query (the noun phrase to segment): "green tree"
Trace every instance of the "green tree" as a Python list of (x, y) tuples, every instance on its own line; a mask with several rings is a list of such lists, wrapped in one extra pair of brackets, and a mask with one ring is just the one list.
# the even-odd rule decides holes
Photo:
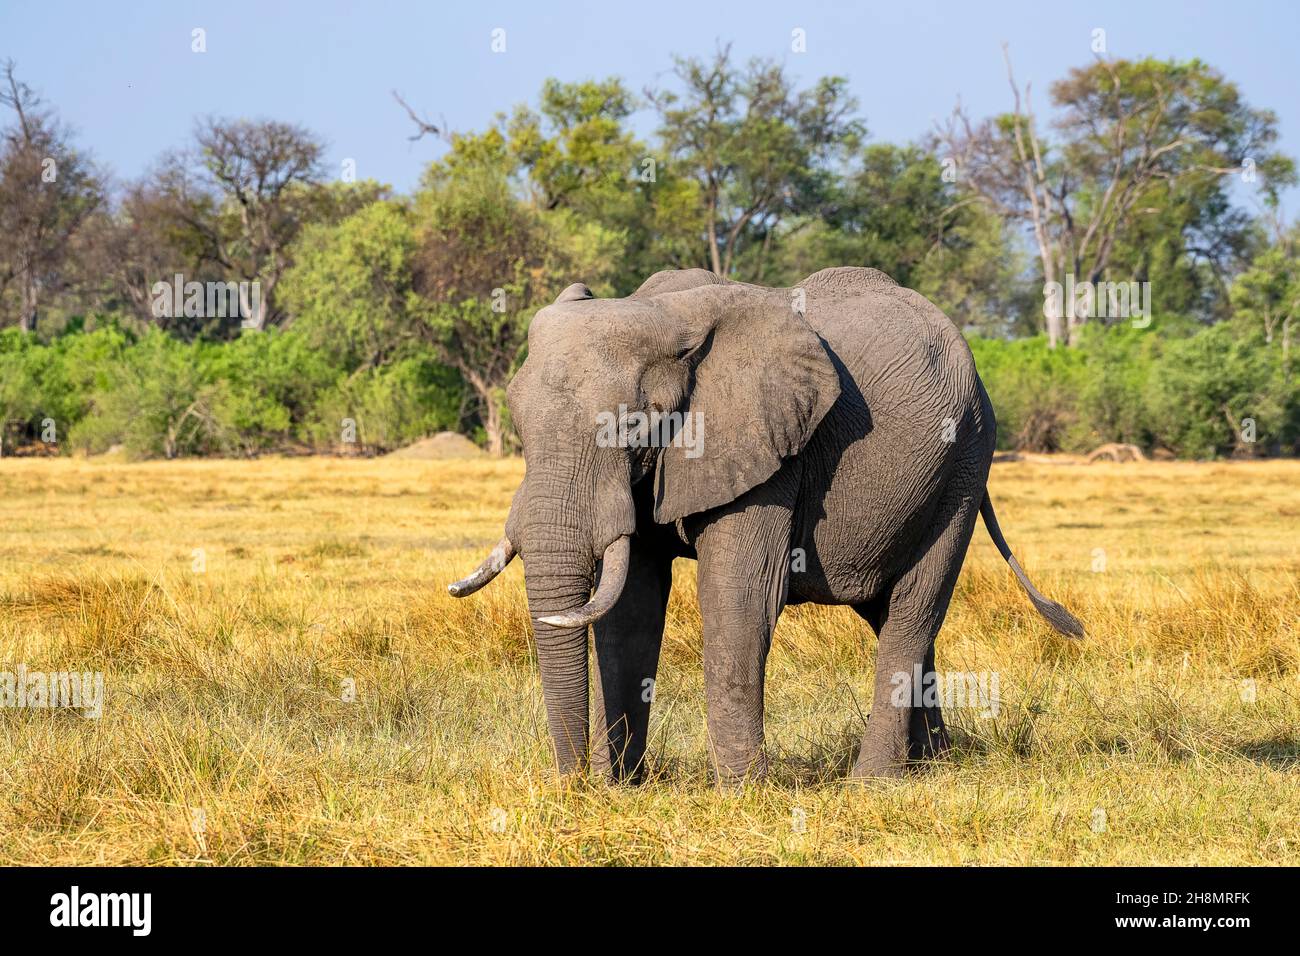
[(1288, 232), (1280, 233), (1275, 241), (1262, 250), (1249, 267), (1237, 276), (1231, 288), (1230, 296), (1235, 320), (1262, 333), (1265, 343), (1272, 345), (1276, 342), (1280, 349), (1283, 376), (1288, 381), (1291, 376), (1291, 359), (1290, 350), (1294, 326), (1300, 313), (1300, 260), (1297, 256), (1297, 248), (1300, 243), (1300, 225), (1296, 225)]
[(511, 174), (516, 167), (503, 134), (495, 127), (480, 135), (454, 137), (450, 154), (429, 167), (415, 201), (418, 246), (414, 261), (413, 287), (423, 300), (422, 311), (429, 341), (436, 349), (440, 360), (456, 369), (473, 392), (476, 412), (486, 433), (489, 450), (496, 455), (505, 452), (508, 430), (504, 415), (504, 389), (522, 356), (531, 315), (580, 275), (594, 289), (608, 291), (619, 249), (618, 236), (564, 208), (546, 209), (517, 194)]
[(1005, 330), (1007, 317), (1015, 311), (1015, 295), (1026, 285), (1018, 279), (1024, 265), (997, 218), (981, 204), (962, 198), (952, 183), (945, 180), (940, 162), (919, 147), (876, 143), (863, 150), (858, 167), (834, 185), (823, 215), (802, 218), (779, 240), (769, 268), (760, 280), (774, 284), (791, 284), (813, 271), (832, 265), (861, 265), (881, 269), (904, 286), (915, 288), (930, 298), (960, 325), (997, 333)]
[[(329, 351), (312, 342), (297, 328), (267, 330), (264, 334), (242, 336), (201, 353), (208, 379), (224, 384), (216, 414), (229, 425), (235, 447), (245, 455), (287, 447), (295, 440), (315, 437), (318, 407), (323, 398), (347, 373), (332, 360)], [(333, 434), (337, 437), (342, 422), (333, 421)]]
[(617, 78), (569, 84), (547, 79), (536, 110), (520, 105), (503, 128), (511, 155), (519, 165), (532, 199), (545, 210), (569, 210), (584, 221), (597, 224), (619, 242), (618, 257), (621, 266), (611, 279), (614, 293), (624, 295), (634, 290), (646, 276), (665, 267), (698, 265), (699, 239), (705, 227), (696, 181), (680, 175), (662, 152), (633, 136), (626, 124), (640, 104)]
[[(704, 211), (704, 263), (720, 275), (748, 278), (761, 274), (773, 237), (785, 217), (811, 213), (821, 208), (834, 180), (835, 165), (865, 134), (864, 124), (853, 116), (858, 106), (842, 77), (824, 77), (810, 89), (798, 91), (781, 65), (757, 59), (741, 70), (731, 62), (729, 47), (721, 47), (711, 60), (676, 58), (675, 74), (682, 89), (651, 94), (661, 118), (659, 135), (671, 166), (695, 181)], [(742, 254), (751, 246), (757, 247), (739, 270)]]
[(410, 214), (404, 206), (392, 201), (376, 201), (335, 225), (319, 224), (308, 227), (294, 249), (296, 263), (286, 274), (282, 290), (283, 303), (294, 317), (294, 328), (335, 365), (350, 372), (383, 365), (419, 338), (421, 322), (413, 286), (413, 259), (418, 245)]
[[(1228, 189), (1231, 175), (1254, 181), (1269, 201), (1296, 178), (1293, 161), (1276, 151), (1276, 116), (1246, 103), (1235, 85), (1202, 61), (1102, 60), (1074, 69), (1051, 86), (1055, 139), (1040, 134), (1029, 96), (1010, 75), (1015, 111), (974, 124), (959, 108), (938, 135), (935, 149), (955, 162), (961, 184), (1005, 219), (1025, 226), (1032, 236), (1044, 282), (1063, 282), (1069, 274), (1079, 283), (1136, 279), (1154, 264), (1140, 226), (1149, 221), (1161, 236), (1179, 236), (1173, 256), (1166, 248), (1163, 277), (1181, 276), (1169, 264), (1209, 257), (1215, 269), (1225, 270), (1247, 221), (1233, 214)], [(1049, 344), (1076, 339), (1084, 318), (1072, 319), (1067, 329), (1062, 315), (1047, 316)]]
[(1252, 457), (1258, 449), (1289, 447), (1294, 452), (1300, 418), (1300, 392), (1282, 379), (1279, 350), (1267, 348), (1259, 329), (1243, 329), (1231, 323), (1221, 323), (1189, 337), (1167, 342), (1144, 404), (1162, 441), (1183, 457), (1207, 458), (1227, 454)]
[(346, 419), (355, 424), (355, 439), (362, 448), (384, 450), (396, 448), (433, 433), (455, 428), (461, 416), (461, 392), (459, 380), (455, 373), (429, 356), (412, 355), (379, 368), (366, 368), (340, 379), (333, 387), (322, 392), (305, 429), (307, 437), (317, 446), (333, 446), (340, 440), (340, 424)]
[(630, 187), (635, 172), (649, 148), (635, 138), (625, 125), (638, 104), (617, 77), (605, 80), (566, 84), (550, 78), (543, 85), (537, 111), (521, 104), (505, 125), (507, 148), (513, 159), (525, 170), (537, 204), (546, 209), (567, 208), (592, 220), (608, 217), (612, 205), (622, 213), (638, 198)]

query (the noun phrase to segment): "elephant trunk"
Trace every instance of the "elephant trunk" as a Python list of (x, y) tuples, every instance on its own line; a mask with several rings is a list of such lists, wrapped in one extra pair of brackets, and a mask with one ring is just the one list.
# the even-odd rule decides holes
[[(587, 764), (589, 724), (588, 632), (586, 623), (563, 627), (539, 623), (534, 628), (539, 667), (549, 727), (560, 774), (582, 771)], [(530, 614), (534, 619), (564, 614), (583, 607), (590, 596), (594, 569), (589, 550), (576, 549), (560, 550), (545, 549), (525, 553), (525, 580)]]

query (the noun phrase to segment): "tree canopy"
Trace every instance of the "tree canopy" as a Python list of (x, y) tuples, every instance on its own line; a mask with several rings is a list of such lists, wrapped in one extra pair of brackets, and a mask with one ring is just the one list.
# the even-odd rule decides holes
[[(400, 96), (420, 142), (439, 141), (418, 187), (403, 196), (382, 183), (329, 174), (322, 137), (284, 118), (199, 117), (188, 144), (163, 152), (143, 176), (116, 183), (9, 62), (0, 83), (0, 326), (0, 397), (12, 441), (35, 441), (49, 418), (84, 448), (121, 444), (139, 454), (248, 453), (282, 447), (387, 447), (435, 428), (459, 428), (498, 453), (513, 447), (503, 389), (523, 358), (531, 316), (575, 280), (603, 295), (626, 295), (658, 269), (704, 267), (732, 279), (785, 287), (828, 265), (874, 266), (930, 298), (971, 336), (1008, 438), (1035, 447), (1076, 447), (1107, 437), (1190, 454), (1244, 453), (1242, 419), (1280, 450), (1300, 441), (1300, 399), (1292, 366), (1300, 284), (1296, 224), (1286, 222), (1279, 199), (1297, 180), (1295, 162), (1278, 149), (1278, 118), (1202, 60), (1101, 59), (1069, 69), (1050, 87), (1043, 115), (1007, 60), (1008, 110), (978, 118), (961, 109), (913, 143), (876, 142), (844, 76), (800, 77), (774, 60), (736, 61), (725, 44), (708, 57), (676, 57), (658, 87), (633, 92), (620, 77), (545, 82), (534, 101), (512, 104), (478, 128), (453, 133), (424, 119)], [(1146, 317), (1063, 309), (1051, 286), (1140, 286), (1153, 307)], [(212, 287), (237, 290), (234, 310), (212, 312)], [(185, 309), (158, 309), (160, 289), (186, 300)]]

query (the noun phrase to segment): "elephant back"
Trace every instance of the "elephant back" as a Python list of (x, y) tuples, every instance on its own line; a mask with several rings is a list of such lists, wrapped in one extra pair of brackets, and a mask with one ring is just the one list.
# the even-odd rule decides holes
[(898, 284), (892, 277), (877, 269), (865, 267), (834, 267), (821, 270), (807, 277), (796, 286), (811, 292), (826, 294), (851, 296), (878, 289), (897, 288)]

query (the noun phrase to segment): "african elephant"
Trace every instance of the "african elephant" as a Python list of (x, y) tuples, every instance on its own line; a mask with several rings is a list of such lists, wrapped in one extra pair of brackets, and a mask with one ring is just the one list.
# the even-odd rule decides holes
[[(784, 605), (805, 602), (851, 606), (879, 635), (873, 702), (853, 776), (897, 776), (909, 761), (936, 756), (949, 745), (939, 706), (898, 704), (891, 678), (934, 672), (934, 648), (978, 514), (1034, 605), (1059, 633), (1082, 637), (1080, 622), (1033, 587), (1000, 533), (985, 485), (995, 444), (995, 418), (969, 349), (958, 330), (930, 301), (871, 268), (836, 268), (819, 271), (791, 290), (727, 281), (701, 269), (658, 272), (626, 299), (596, 299), (583, 284), (572, 285), (532, 320), (526, 360), (508, 387), (508, 405), (522, 441), (526, 469), (497, 548), (471, 576), (448, 587), (458, 597), (479, 589), (521, 553), (549, 726), (560, 772), (584, 769), (591, 735), (598, 741), (592, 767), (632, 781), (641, 774), (650, 707), (647, 687), (656, 674), (674, 557), (696, 560), (710, 747), (722, 783), (764, 776), (764, 671), (774, 627)], [(597, 683), (594, 727), (589, 726), (588, 626), (593, 624)]]

